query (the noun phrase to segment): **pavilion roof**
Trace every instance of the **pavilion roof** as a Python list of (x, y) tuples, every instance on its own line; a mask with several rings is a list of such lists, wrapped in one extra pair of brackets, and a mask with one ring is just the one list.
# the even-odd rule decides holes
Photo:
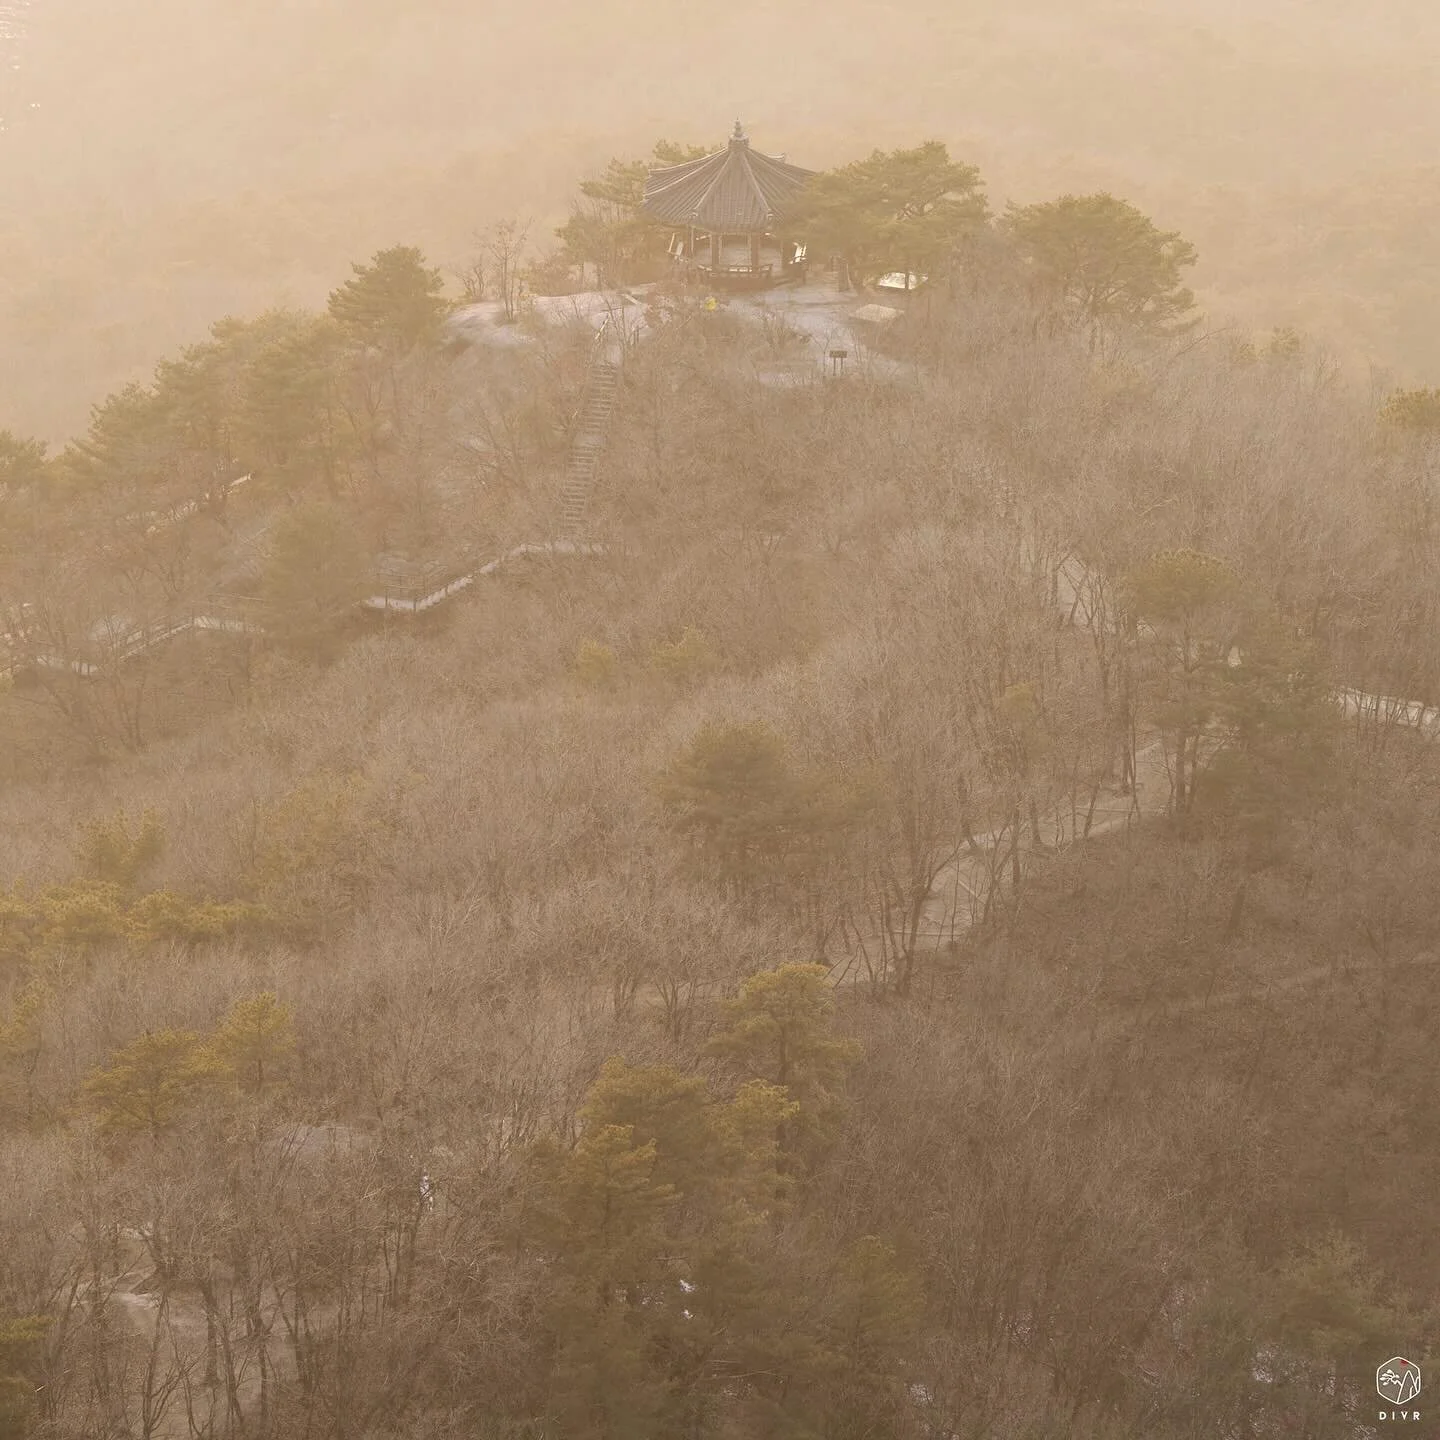
[(710, 230), (731, 233), (764, 233), (793, 203), (814, 172), (752, 149), (738, 122), (726, 148), (696, 160), (652, 170), (644, 185), (642, 208), (648, 215), (677, 224), (694, 224)]

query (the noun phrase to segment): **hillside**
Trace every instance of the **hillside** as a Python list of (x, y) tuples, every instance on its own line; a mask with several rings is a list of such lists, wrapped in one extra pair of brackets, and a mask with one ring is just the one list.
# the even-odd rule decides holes
[[(591, 321), (446, 317), (413, 253), (377, 255), (323, 317), (289, 313), (231, 325), (98, 413), (85, 445), (5, 491), (0, 603), (22, 659), (0, 709), (0, 1375), (16, 1434), (325, 1437), (990, 1437), (999, 1440), (1371, 1435), (1376, 1366), (1397, 1355), (1428, 1367), (1437, 1252), (1427, 1233), (1437, 1154), (1430, 1075), (1440, 773), (1431, 740), (1333, 704), (1339, 686), (1435, 701), (1433, 440), (1386, 417), (1307, 343), (1243, 349), (1230, 334), (1087, 325), (1047, 296), (1017, 250), (988, 230), (964, 267), (834, 369), (783, 312), (661, 285), (645, 293), (643, 338), (627, 347), (582, 547), (531, 549), (420, 616), (363, 609), (376, 565), (448, 555), (457, 566), (554, 538), (597, 347)], [(185, 613), (223, 591), (260, 607), (266, 633), (198, 631), (82, 676), (35, 658), (97, 644), (97, 622)], [(1139, 782), (1131, 821), (1100, 835), (1092, 820)]]

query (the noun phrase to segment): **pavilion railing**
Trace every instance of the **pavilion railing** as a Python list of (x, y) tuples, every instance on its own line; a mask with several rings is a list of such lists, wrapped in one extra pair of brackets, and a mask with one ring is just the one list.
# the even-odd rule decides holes
[(753, 266), (748, 264), (728, 264), (714, 265), (707, 262), (696, 262), (694, 269), (705, 278), (722, 279), (748, 279), (767, 280), (773, 278), (775, 267), (772, 261)]

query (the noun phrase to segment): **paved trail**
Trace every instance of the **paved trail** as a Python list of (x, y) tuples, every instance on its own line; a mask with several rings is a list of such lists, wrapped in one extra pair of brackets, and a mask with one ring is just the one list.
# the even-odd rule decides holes
[[(1100, 791), (1092, 808), (1088, 802), (1040, 816), (1038, 848), (1029, 819), (1024, 823), (1020, 858), (1022, 869), (1033, 863), (1037, 855), (1056, 854), (1088, 839), (1123, 829), (1145, 817), (1163, 814), (1169, 803), (1169, 781), (1162, 744), (1155, 740), (1136, 751), (1136, 783), (1132, 794), (1113, 788)], [(989, 897), (1010, 872), (1013, 834), (1008, 826), (978, 837), (936, 880), (925, 912), (922, 933), (934, 945), (954, 940), (983, 917)]]

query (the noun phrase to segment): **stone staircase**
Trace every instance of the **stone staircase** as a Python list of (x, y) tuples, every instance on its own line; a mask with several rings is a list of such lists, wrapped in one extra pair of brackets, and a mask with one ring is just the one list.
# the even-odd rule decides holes
[(619, 383), (619, 367), (606, 347), (608, 322), (597, 335), (573, 436), (565, 480), (561, 492), (561, 534), (570, 539), (581, 539), (590, 502), (597, 483), (599, 464), (605, 450)]

